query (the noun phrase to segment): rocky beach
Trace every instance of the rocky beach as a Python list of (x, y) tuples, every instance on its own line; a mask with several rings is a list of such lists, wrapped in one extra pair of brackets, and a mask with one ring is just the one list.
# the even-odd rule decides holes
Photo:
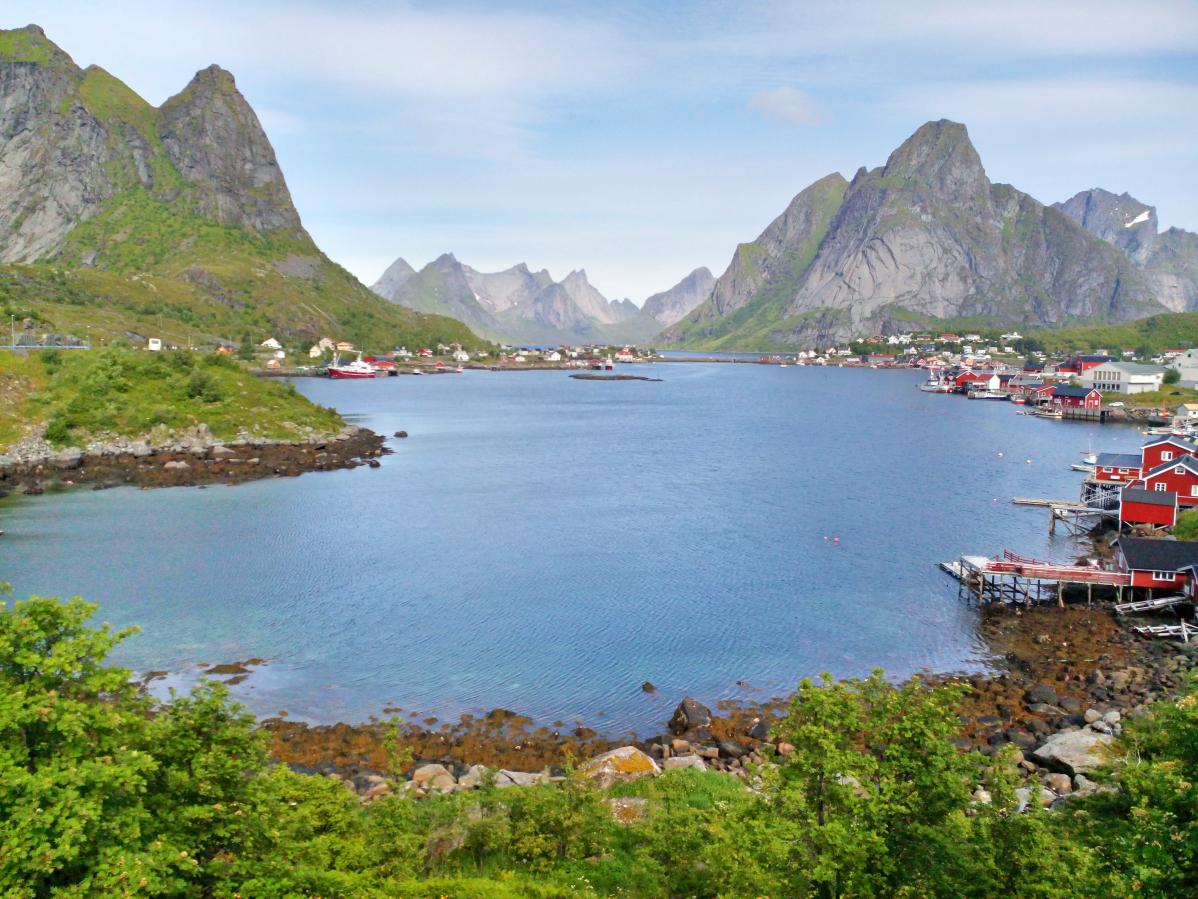
[[(1024, 777), (1024, 802), (1035, 796), (1046, 806), (1098, 788), (1088, 777), (1104, 760), (1104, 748), (1121, 733), (1123, 720), (1140, 714), (1151, 702), (1177, 696), (1198, 663), (1198, 645), (1153, 641), (1137, 635), (1106, 607), (991, 607), (981, 610), (981, 634), (994, 660), (990, 672), (962, 676), (929, 674), (922, 679), (930, 685), (963, 681), (970, 688), (960, 704), (959, 749), (994, 756), (1006, 748)], [(605, 736), (579, 722), (542, 725), (502, 708), (447, 724), (433, 719), (312, 726), (275, 717), (264, 722), (274, 758), (298, 771), (340, 778), (365, 800), (384, 794), (389, 753), (396, 748), (411, 755), (404, 773), (410, 789), (420, 793), (474, 788), (484, 770), (494, 771), (501, 785), (519, 785), (562, 776), (568, 764), (589, 769), (591, 760), (602, 760), (615, 749), (648, 760), (641, 774), (678, 767), (711, 769), (746, 779), (752, 766), (789, 753), (793, 747), (776, 739), (771, 725), (786, 712), (786, 700), (780, 697), (758, 703), (724, 702), (713, 709), (690, 697), (684, 698), (660, 733), (647, 738)]]
[(388, 453), (383, 437), (367, 429), (349, 424), (333, 435), (313, 434), (305, 439), (283, 440), (253, 436), (248, 432), (229, 442), (215, 438), (205, 425), (200, 425), (177, 434), (149, 434), (140, 439), (123, 438), (89, 442), (86, 446), (57, 449), (38, 437), (21, 441), (0, 457), (0, 496), (13, 493), (36, 495), (46, 491), (86, 485), (96, 489), (119, 486), (158, 487), (238, 483), (261, 478), (293, 476), (306, 472), (352, 468), (362, 465), (379, 466), (378, 457)]

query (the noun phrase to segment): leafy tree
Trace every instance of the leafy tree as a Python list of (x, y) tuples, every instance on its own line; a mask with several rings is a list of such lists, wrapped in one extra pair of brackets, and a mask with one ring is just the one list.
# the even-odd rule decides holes
[(1174, 367), (1170, 367), (1165, 370), (1163, 378), (1163, 384), (1168, 385), (1173, 385), (1178, 383), (1180, 379), (1180, 370)]
[(1082, 801), (1066, 821), (1066, 833), (1074, 839), (1093, 848), (1111, 874), (1129, 879), (1127, 893), (1158, 897), (1193, 897), (1198, 887), (1198, 692), (1194, 692), (1175, 703), (1159, 703), (1142, 719), (1130, 721), (1121, 741), (1126, 752), (1122, 765), (1116, 769), (1115, 789)]
[(253, 361), (256, 357), (256, 348), (253, 339), (247, 331), (242, 338), (237, 351), (237, 357), (245, 361)]

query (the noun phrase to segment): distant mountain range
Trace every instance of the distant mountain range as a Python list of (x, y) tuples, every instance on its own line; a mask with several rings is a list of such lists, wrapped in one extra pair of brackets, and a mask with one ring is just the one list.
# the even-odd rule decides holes
[(1054, 206), (1089, 231), (1125, 252), (1148, 277), (1156, 299), (1170, 311), (1180, 312), (1198, 309), (1198, 235), (1175, 227), (1159, 234), (1156, 210), (1125, 193), (1117, 195), (1103, 189), (1095, 188), (1077, 194), (1069, 200)]
[(243, 335), (305, 341), (325, 334), (387, 347), (398, 343), (479, 342), (458, 321), (417, 314), (384, 302), (322, 253), (302, 225), (272, 147), (231, 74), (214, 65), (199, 72), (181, 92), (155, 108), (101, 67), (79, 68), (38, 26), (0, 32), (0, 309), (38, 322), (38, 330), (117, 336), (238, 340)]
[(462, 321), (478, 333), (503, 342), (542, 344), (595, 342), (614, 343), (646, 343), (666, 326), (674, 323), (709, 296), (713, 279), (708, 269), (697, 269), (670, 290), (654, 295), (640, 308), (629, 299), (607, 300), (588, 280), (585, 270), (572, 271), (558, 283), (545, 269), (533, 273), (524, 262), (499, 272), (485, 273), (466, 265), (447, 252), (418, 271), (403, 259), (397, 259), (371, 288), (381, 296), (397, 304), (417, 311), (447, 315)]
[(1198, 307), (1198, 236), (1174, 228), (1158, 236), (1154, 210), (1128, 197), (1091, 190), (1057, 206), (1047, 206), (1010, 186), (990, 182), (963, 125), (944, 120), (923, 125), (877, 169), (860, 169), (850, 182), (834, 172), (804, 189), (755, 241), (740, 245), (709, 298), (662, 335), (658, 342), (694, 347), (759, 349), (812, 347), (864, 335), (906, 330), (930, 321), (967, 319), (979, 324), (1038, 326), (1132, 320), (1160, 312)]

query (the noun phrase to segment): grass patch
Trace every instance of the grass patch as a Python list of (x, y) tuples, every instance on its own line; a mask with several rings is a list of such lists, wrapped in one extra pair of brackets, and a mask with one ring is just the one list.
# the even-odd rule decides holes
[(1154, 408), (1159, 409), (1163, 406), (1172, 407), (1185, 403), (1198, 402), (1198, 390), (1179, 387), (1175, 385), (1166, 385), (1160, 390), (1136, 394), (1128, 394), (1117, 392), (1106, 392), (1102, 394), (1103, 402), (1107, 404), (1114, 402), (1122, 402), (1127, 408)]
[(154, 353), (113, 346), (103, 350), (83, 351), (43, 350), (25, 357), (7, 353), (0, 357), (0, 390), (5, 390), (0, 429), (0, 449), (42, 424), (47, 440), (57, 446), (79, 446), (102, 436), (138, 437), (155, 429), (180, 430), (203, 423), (220, 439), (235, 439), (242, 428), (257, 436), (291, 440), (312, 431), (330, 435), (344, 424), (336, 411), (311, 403), (287, 383), (258, 379), (229, 358), (181, 351)]

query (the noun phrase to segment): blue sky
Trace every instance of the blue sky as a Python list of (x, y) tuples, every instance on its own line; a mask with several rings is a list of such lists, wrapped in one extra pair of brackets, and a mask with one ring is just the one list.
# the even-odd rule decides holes
[(81, 65), (99, 63), (157, 105), (184, 86), (195, 71), (215, 61), (232, 71), (272, 139), (305, 225), (328, 254), (369, 283), (399, 254), (418, 267), (445, 250), (485, 271), (524, 261), (559, 276), (580, 267), (607, 296), (642, 300), (702, 264), (721, 274), (737, 242), (753, 239), (802, 187), (830, 172), (876, 166), (923, 121), (942, 117), (965, 121), (992, 180), (1009, 182), (1047, 203), (1097, 185), (1156, 205), (1162, 225), (1198, 229), (1198, 4), (1165, 0), (1056, 0), (744, 3), (400, 3), (298, 0), (171, 2), (140, 0), (9, 0), (1, 10), (6, 28), (36, 22)]

